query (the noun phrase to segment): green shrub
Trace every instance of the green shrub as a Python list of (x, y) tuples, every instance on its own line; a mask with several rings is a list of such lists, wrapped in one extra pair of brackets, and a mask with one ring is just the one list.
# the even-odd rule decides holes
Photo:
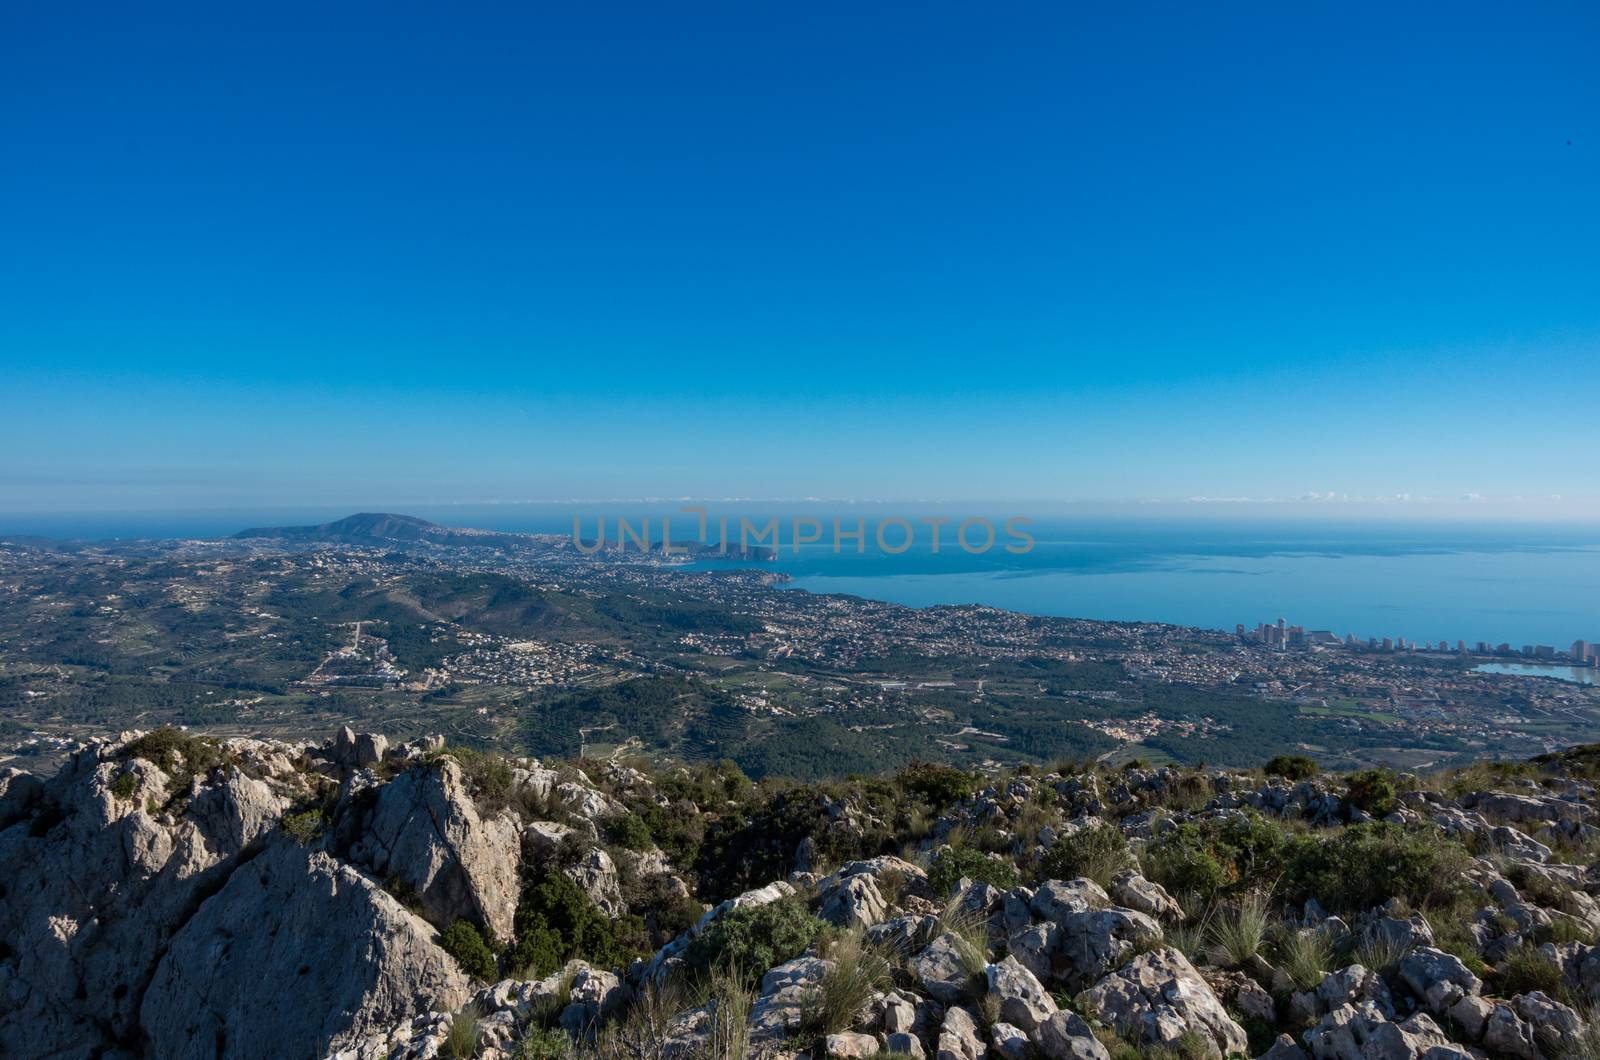
[(1001, 889), (1008, 889), (1016, 885), (1018, 877), (1015, 867), (1008, 861), (992, 857), (970, 847), (959, 848), (945, 847), (934, 857), (928, 871), (929, 884), (935, 897), (942, 899), (948, 896), (962, 878), (990, 884)]
[(131, 771), (127, 771), (115, 776), (108, 788), (116, 798), (126, 801), (133, 798), (138, 788), (139, 780), (137, 774)]
[(321, 839), (326, 827), (326, 817), (319, 807), (297, 813), (287, 814), (280, 820), (280, 828), (292, 839), (304, 846), (311, 846)]
[(570, 1060), (577, 1055), (573, 1040), (562, 1029), (532, 1028), (525, 1032), (512, 1054), (512, 1060)]
[(477, 927), (469, 921), (458, 919), (445, 928), (441, 936), (440, 946), (473, 978), (489, 982), (496, 980), (498, 976), (498, 964), (492, 951)]
[(487, 807), (497, 808), (505, 804), (510, 795), (513, 781), (513, 774), (510, 762), (501, 755), (453, 745), (445, 753), (454, 758), (461, 766), (462, 772), (476, 799)]
[(1382, 769), (1370, 769), (1351, 774), (1347, 779), (1347, 800), (1371, 816), (1381, 818), (1388, 815), (1398, 808), (1396, 775), (1391, 771)]
[(1041, 879), (1067, 879), (1086, 877), (1105, 888), (1116, 873), (1127, 868), (1136, 868), (1137, 864), (1121, 831), (1109, 824), (1099, 824), (1057, 838), (1047, 850), (1040, 864)]
[(692, 970), (702, 973), (713, 968), (734, 968), (739, 974), (759, 976), (771, 967), (796, 957), (814, 940), (823, 924), (812, 916), (799, 896), (789, 896), (767, 904), (736, 908), (718, 917), (691, 944), (686, 954), (686, 962)]
[(1187, 823), (1170, 830), (1146, 846), (1141, 857), (1144, 876), (1163, 886), (1173, 896), (1193, 896), (1203, 901), (1211, 898), (1230, 882), (1230, 866), (1223, 863), (1213, 851), (1213, 844), (1198, 825)]
[(915, 762), (898, 773), (896, 779), (902, 788), (921, 797), (936, 810), (941, 810), (973, 793), (977, 788), (977, 781), (972, 775), (950, 766), (932, 763)]
[(607, 838), (615, 845), (634, 851), (646, 851), (652, 846), (650, 829), (641, 818), (630, 812), (625, 811), (608, 817), (604, 822), (604, 827)]
[(118, 752), (121, 758), (141, 758), (153, 763), (169, 774), (202, 774), (223, 763), (224, 755), (220, 744), (212, 739), (196, 736), (171, 726), (163, 726), (128, 743)]
[(1269, 760), (1264, 767), (1264, 772), (1270, 776), (1278, 776), (1290, 781), (1301, 781), (1317, 775), (1320, 771), (1316, 762), (1308, 756), (1300, 755), (1278, 755)]
[(510, 956), (511, 967), (522, 977), (542, 977), (550, 974), (575, 957), (603, 967), (623, 966), (639, 953), (633, 943), (644, 936), (644, 924), (639, 916), (607, 917), (579, 886), (557, 872), (546, 875), (525, 891), (514, 918), (515, 939)]
[(1552, 998), (1563, 999), (1567, 994), (1561, 968), (1532, 948), (1524, 947), (1513, 952), (1493, 971), (1491, 981), (1495, 994), (1507, 997), (1540, 990)]
[(1293, 903), (1315, 898), (1334, 913), (1358, 913), (1398, 896), (1415, 904), (1452, 901), (1451, 888), (1458, 887), (1471, 858), (1463, 847), (1431, 830), (1408, 830), (1381, 821), (1343, 828), (1328, 840), (1313, 836), (1297, 836), (1289, 845), (1281, 891)]

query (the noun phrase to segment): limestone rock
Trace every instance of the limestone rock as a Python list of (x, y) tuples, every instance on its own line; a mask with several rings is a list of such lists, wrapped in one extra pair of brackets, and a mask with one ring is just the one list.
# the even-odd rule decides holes
[(1194, 1031), (1205, 1044), (1207, 1053), (1219, 1059), (1230, 1054), (1247, 1052), (1249, 1042), (1245, 1031), (1228, 1016), (1220, 1001), (1179, 950), (1162, 947), (1137, 956), (1079, 997), (1086, 1007), (1131, 1040), (1148, 1045), (1173, 1047), (1186, 1032)]
[(971, 978), (967, 956), (968, 942), (947, 931), (937, 937), (908, 963), (908, 969), (930, 996), (945, 1004), (954, 1004), (966, 994)]
[(1058, 1011), (1037, 1027), (1033, 1033), (1034, 1043), (1047, 1060), (1109, 1060), (1109, 1054), (1083, 1019), (1074, 1012)]
[(838, 926), (850, 928), (863, 928), (882, 922), (887, 911), (887, 903), (880, 892), (872, 875), (861, 873), (838, 878), (830, 877), (819, 886), (820, 900), (817, 917)]
[(879, 1055), (879, 1045), (877, 1039), (870, 1035), (853, 1032), (841, 1032), (827, 1035), (824, 1040), (824, 1052), (827, 1057), (842, 1060), (863, 1060)]
[(507, 814), (483, 820), (468, 794), (458, 764), (447, 756), (430, 767), (415, 767), (381, 788), (365, 835), (352, 854), (353, 860), (369, 866), (380, 879), (396, 881), (419, 896), (426, 918), (441, 929), (459, 918), (484, 924), (497, 939), (510, 939), (520, 884), (518, 872), (521, 838), (515, 817)]
[(946, 1011), (939, 1035), (935, 1053), (936, 1060), (979, 1060), (986, 1056), (987, 1050), (977, 1022), (973, 1015), (960, 1006), (952, 1005)]
[(1464, 997), (1481, 993), (1482, 983), (1456, 956), (1431, 948), (1421, 948), (1410, 953), (1399, 963), (1399, 974), (1414, 994), (1423, 1001), (1428, 1010), (1437, 1015), (1443, 1014)]
[(1014, 957), (1008, 956), (1003, 960), (986, 968), (986, 978), (989, 997), (997, 1002), (1000, 1019), (1030, 1033), (1057, 1011), (1057, 1005), (1035, 976), (1023, 967)]
[(1113, 877), (1109, 894), (1120, 905), (1159, 919), (1182, 921), (1185, 915), (1180, 905), (1158, 884), (1148, 880), (1134, 870), (1124, 870)]
[(1079, 913), (1106, 908), (1112, 903), (1106, 892), (1090, 879), (1078, 878), (1070, 881), (1050, 880), (1040, 885), (1033, 894), (1031, 908), (1035, 916), (1043, 920), (1058, 921), (1066, 913)]
[(1027, 1060), (1032, 1052), (1032, 1045), (1028, 1035), (1019, 1028), (1004, 1022), (998, 1022), (991, 1025), (989, 1029), (990, 1048), (1000, 1060)]
[(808, 995), (821, 981), (832, 966), (830, 962), (814, 957), (799, 957), (769, 970), (762, 978), (759, 995), (751, 1008), (750, 1021), (752, 1044), (768, 1044), (788, 1038), (800, 1027), (802, 1010)]
[(433, 931), (363, 874), (326, 856), (282, 839), (233, 874), (174, 937), (143, 998), (141, 1017), (149, 1054), (177, 1060), (225, 1055), (240, 1060), (316, 1054), (432, 1006), (457, 1007), (467, 999), (467, 982), (454, 963), (433, 941)]

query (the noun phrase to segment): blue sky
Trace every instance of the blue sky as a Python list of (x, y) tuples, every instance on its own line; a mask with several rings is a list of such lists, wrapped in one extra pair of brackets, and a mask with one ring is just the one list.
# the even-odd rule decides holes
[(0, 455), (0, 512), (652, 496), (1032, 499), (1063, 502), (1211, 498), (1485, 498), (1500, 510), (1598, 514), (1596, 382), (1600, 353), (1600, 9), (1591, 4), (1330, 5), (710, 5), (268, 5), (9, 5), (0, 16)]

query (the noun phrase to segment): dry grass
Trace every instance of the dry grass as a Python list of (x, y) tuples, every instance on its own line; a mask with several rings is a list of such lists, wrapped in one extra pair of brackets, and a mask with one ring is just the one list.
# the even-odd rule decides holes
[(1248, 895), (1220, 909), (1213, 919), (1207, 934), (1207, 953), (1216, 964), (1236, 968), (1247, 963), (1259, 953), (1265, 940), (1269, 921), (1266, 899), (1259, 895)]

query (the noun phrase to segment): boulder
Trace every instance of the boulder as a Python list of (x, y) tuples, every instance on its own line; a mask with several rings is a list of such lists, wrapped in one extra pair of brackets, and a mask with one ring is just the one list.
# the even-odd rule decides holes
[(989, 1027), (989, 1041), (992, 1052), (1001, 1060), (1028, 1060), (1034, 1051), (1029, 1036), (1019, 1028), (1004, 1022), (996, 1022)]
[(1507, 1004), (1496, 1004), (1486, 1020), (1482, 1038), (1483, 1046), (1492, 1053), (1524, 1060), (1543, 1060), (1542, 1056), (1535, 1038), (1533, 1026), (1524, 1020)]
[(1099, 885), (1086, 878), (1078, 878), (1068, 881), (1050, 880), (1040, 885), (1033, 894), (1030, 905), (1033, 913), (1039, 919), (1057, 921), (1066, 913), (1079, 913), (1105, 908), (1111, 904), (1110, 898)]
[(1035, 976), (1013, 957), (1008, 956), (1000, 962), (988, 965), (986, 972), (988, 995), (997, 1005), (1000, 1019), (1030, 1033), (1041, 1023), (1057, 1011), (1057, 1005)]
[(935, 1060), (979, 1060), (986, 1055), (987, 1050), (977, 1021), (972, 1014), (960, 1006), (952, 1005), (946, 1010), (935, 1050)]
[(885, 948), (902, 955), (914, 953), (925, 946), (939, 929), (938, 917), (930, 915), (908, 915), (894, 918), (868, 927), (863, 935), (871, 945)]
[(562, 874), (583, 890), (593, 903), (609, 917), (617, 917), (626, 911), (626, 905), (621, 894), (619, 877), (616, 866), (604, 848), (596, 847), (590, 850), (577, 861), (562, 868)]
[(1544, 1052), (1556, 1056), (1571, 1056), (1586, 1043), (1589, 1033), (1583, 1019), (1574, 1009), (1550, 998), (1542, 992), (1536, 991), (1514, 997), (1510, 1004), (1518, 1016), (1534, 1029), (1535, 1037)]
[(1494, 1012), (1495, 1004), (1479, 996), (1469, 995), (1462, 998), (1451, 1007), (1448, 1014), (1450, 1019), (1460, 1030), (1465, 1039), (1470, 1042), (1481, 1041), (1489, 1016)]
[(1033, 1032), (1033, 1040), (1039, 1051), (1048, 1060), (1109, 1060), (1109, 1053), (1094, 1035), (1086, 1022), (1076, 1013), (1069, 1011), (1058, 1011), (1040, 1024)]
[(871, 1035), (853, 1032), (842, 1032), (827, 1035), (824, 1040), (824, 1052), (826, 1057), (844, 1060), (862, 1060), (879, 1055), (879, 1042)]
[(1110, 908), (1095, 911), (1064, 913), (1058, 921), (1060, 933), (1055, 945), (1057, 977), (1072, 986), (1095, 981), (1136, 951), (1158, 943), (1164, 938), (1159, 923), (1145, 914), (1125, 909)]
[(1213, 1060), (1249, 1050), (1247, 1033), (1231, 1019), (1211, 989), (1180, 951), (1167, 946), (1141, 954), (1079, 996), (1084, 1008), (1137, 1044), (1173, 1048), (1186, 1033), (1195, 1032)]
[(887, 903), (881, 894), (872, 875), (863, 873), (838, 878), (830, 877), (819, 886), (820, 904), (816, 915), (821, 919), (840, 927), (865, 928), (883, 920), (887, 911)]
[(1330, 1012), (1304, 1035), (1312, 1056), (1318, 1060), (1421, 1060), (1471, 1060), (1471, 1053), (1451, 1042), (1428, 1016), (1420, 1013), (1402, 1023), (1389, 1022), (1369, 1002), (1358, 1006), (1344, 1005)]
[(569, 1002), (560, 1014), (559, 1021), (562, 1028), (575, 1037), (586, 1040), (593, 1037), (599, 1025), (626, 1003), (630, 994), (614, 972), (592, 968), (583, 961), (573, 961), (564, 969), (563, 978), (570, 979)]
[(1146, 879), (1134, 870), (1124, 870), (1113, 877), (1109, 891), (1110, 897), (1120, 905), (1159, 919), (1182, 921), (1185, 915), (1181, 907), (1160, 885)]
[(1280, 1034), (1269, 1049), (1259, 1060), (1308, 1060), (1307, 1055), (1289, 1034)]
[(926, 1054), (921, 1041), (915, 1035), (908, 1032), (897, 1032), (886, 1035), (884, 1051), (892, 1055), (903, 1055), (918, 1060), (925, 1060)]
[(1430, 1012), (1441, 1016), (1464, 997), (1479, 994), (1483, 983), (1455, 956), (1433, 948), (1424, 947), (1413, 951), (1400, 961), (1399, 975)]
[(946, 932), (937, 937), (908, 963), (908, 969), (930, 996), (945, 1004), (954, 1004), (966, 995), (972, 980), (971, 966), (977, 958), (969, 952), (971, 944), (954, 933)]
[(789, 1038), (800, 1028), (803, 1007), (809, 994), (817, 987), (832, 966), (831, 962), (814, 957), (799, 957), (769, 970), (762, 979), (758, 996), (752, 1007), (749, 1019), (752, 1045), (767, 1045)]

